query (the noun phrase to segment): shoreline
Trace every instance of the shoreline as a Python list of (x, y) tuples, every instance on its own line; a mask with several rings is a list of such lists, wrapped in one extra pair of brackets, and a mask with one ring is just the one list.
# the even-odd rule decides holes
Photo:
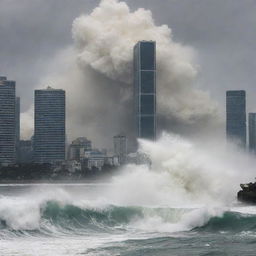
[(108, 177), (108, 178), (83, 179), (77, 180), (8, 180), (0, 181), (0, 186), (3, 185), (56, 185), (73, 185), (71, 184), (78, 185), (97, 184), (105, 184), (109, 183), (112, 177)]

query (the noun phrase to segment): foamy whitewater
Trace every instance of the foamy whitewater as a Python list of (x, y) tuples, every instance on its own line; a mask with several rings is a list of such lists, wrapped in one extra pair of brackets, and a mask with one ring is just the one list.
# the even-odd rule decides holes
[(157, 142), (140, 141), (140, 151), (147, 154), (151, 159), (151, 166), (141, 165), (128, 165), (121, 169), (119, 174), (112, 178), (109, 183), (79, 184), (64, 184), (60, 185), (50, 184), (18, 185), (12, 184), (0, 186), (0, 255), (134, 255), (240, 255), (246, 251), (246, 255), (254, 255), (256, 211), (256, 207), (243, 205), (235, 200), (240, 181), (249, 181), (253, 176), (253, 167), (254, 160), (241, 152), (236, 148), (228, 145), (215, 147), (213, 142), (211, 147), (187, 140), (176, 135), (163, 134)]

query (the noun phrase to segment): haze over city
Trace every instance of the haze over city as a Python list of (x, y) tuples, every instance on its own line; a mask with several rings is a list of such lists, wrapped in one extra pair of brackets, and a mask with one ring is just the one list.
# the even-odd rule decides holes
[[(17, 81), (17, 95), (22, 96), (21, 107), (22, 136), (28, 139), (32, 134), (33, 120), (31, 120), (33, 99), (33, 89), (49, 86), (66, 89), (68, 94), (68, 127), (70, 140), (80, 135), (86, 129), (89, 138), (96, 140), (98, 144), (110, 143), (107, 135), (113, 130), (111, 136), (121, 131), (126, 132), (130, 126), (127, 118), (131, 117), (130, 103), (132, 83), (125, 76), (131, 72), (132, 47), (137, 38), (128, 31), (133, 29), (133, 24), (127, 25), (127, 15), (119, 21), (125, 31), (123, 35), (122, 44), (118, 49), (121, 33), (117, 23), (112, 29), (113, 36), (106, 33), (114, 19), (110, 18), (109, 23), (101, 24), (101, 30), (93, 34), (92, 43), (102, 37), (103, 41), (95, 50), (106, 50), (106, 57), (111, 55), (115, 65), (119, 66), (121, 70), (107, 70), (111, 65), (105, 63), (98, 67), (92, 67), (93, 72), (84, 66), (75, 67), (79, 55), (83, 50), (76, 48), (81, 41), (78, 30), (79, 20), (73, 21), (81, 15), (88, 15), (98, 3), (89, 1), (76, 1), (72, 4), (67, 1), (51, 1), (46, 5), (41, 1), (24, 1), (21, 8), (17, 8), (14, 1), (1, 1), (1, 20), (3, 37), (0, 49), (3, 60), (1, 67), (2, 73), (11, 79)], [(175, 44), (171, 43), (174, 47), (178, 46), (182, 49), (174, 52), (177, 59), (189, 67), (182, 67), (178, 73), (176, 79), (187, 91), (191, 88), (199, 88), (210, 95), (209, 104), (205, 97), (193, 101), (185, 92), (178, 98), (174, 96), (174, 103), (164, 100), (168, 106), (160, 106), (158, 110), (159, 114), (163, 113), (172, 121), (171, 125), (163, 124), (164, 128), (173, 131), (184, 129), (184, 133), (191, 132), (193, 124), (206, 115), (215, 115), (216, 103), (222, 126), (219, 130), (224, 129), (224, 118), (225, 90), (244, 88), (250, 96), (254, 92), (253, 85), (255, 80), (252, 70), (255, 60), (252, 33), (250, 33), (254, 18), (251, 9), (252, 1), (247, 1), (245, 5), (239, 1), (226, 2), (218, 1), (196, 1), (192, 3), (185, 1), (170, 1), (159, 5), (152, 1), (128, 1), (131, 15), (137, 8), (142, 7), (151, 11), (155, 25), (151, 27), (150, 31), (166, 23), (171, 31), (171, 37)], [(139, 39), (148, 39), (169, 40), (168, 29), (165, 27), (166, 32), (158, 31), (158, 35), (144, 35), (140, 33)], [(169, 84), (160, 87), (170, 88), (166, 97), (172, 97), (175, 86)], [(253, 96), (247, 98), (249, 112), (254, 109)], [(117, 50), (126, 49), (122, 57), (116, 57), (112, 54)], [(143, 14), (142, 26), (151, 20)], [(158, 59), (158, 70), (164, 65), (164, 60)], [(177, 60), (170, 69), (174, 70), (178, 68)], [(121, 98), (119, 102), (112, 103), (112, 99), (117, 97)], [(91, 31), (84, 27), (82, 32), (86, 35)], [(117, 124), (117, 120), (122, 120), (123, 127)], [(115, 10), (117, 16), (119, 8), (116, 3)], [(192, 120), (188, 129), (186, 120)], [(105, 109), (111, 109), (106, 116)], [(157, 78), (161, 79), (160, 70)], [(80, 104), (72, 104), (78, 100)], [(192, 107), (192, 113), (187, 112)], [(208, 105), (202, 108), (203, 103)], [(91, 51), (91, 57), (95, 57)], [(97, 125), (102, 121), (103, 125)], [(106, 126), (111, 123), (111, 127)]]
[(0, 0), (0, 217), (0, 251), (5, 255), (65, 255), (69, 256), (82, 255), (94, 256), (109, 255), (131, 256), (152, 255), (156, 256), (175, 255), (255, 255), (256, 185), (256, 127), (255, 48), (256, 1), (250, 0), (78, 0)]

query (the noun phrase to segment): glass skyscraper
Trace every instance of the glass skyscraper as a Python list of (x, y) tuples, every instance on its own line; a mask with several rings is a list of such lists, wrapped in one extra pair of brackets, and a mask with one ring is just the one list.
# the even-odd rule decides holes
[(38, 163), (52, 163), (65, 160), (65, 91), (60, 89), (53, 89), (49, 87), (47, 89), (41, 90), (35, 90), (35, 96), (34, 100), (35, 105), (34, 122), (35, 122), (34, 127), (35, 132), (34, 135), (34, 161)]
[(227, 91), (226, 94), (226, 130), (227, 138), (232, 140), (237, 143), (245, 147), (246, 147), (246, 94), (244, 90), (236, 90), (234, 91)]
[(256, 153), (256, 113), (249, 113), (249, 150), (252, 152)]
[(16, 106), (15, 81), (10, 81), (5, 77), (1, 76), (0, 79), (0, 164), (5, 165), (14, 164), (16, 161), (16, 130), (17, 132), (16, 125)]
[(136, 123), (137, 137), (146, 139), (155, 140), (156, 136), (156, 46), (155, 42), (151, 41), (140, 41), (135, 45), (134, 50), (134, 87), (135, 109)]

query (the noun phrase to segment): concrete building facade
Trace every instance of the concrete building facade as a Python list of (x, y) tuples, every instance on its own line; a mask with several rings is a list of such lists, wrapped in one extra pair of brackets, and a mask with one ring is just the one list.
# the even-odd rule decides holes
[(5, 77), (1, 76), (0, 79), (0, 165), (8, 165), (16, 163), (16, 100), (15, 85), (16, 87), (15, 81), (10, 81)]
[(125, 135), (121, 135), (121, 134), (113, 137), (114, 149), (114, 154), (118, 157), (120, 165), (121, 164), (125, 164), (127, 155), (127, 139)]
[(92, 145), (91, 141), (84, 137), (80, 137), (72, 141), (71, 145), (69, 147), (68, 154), (68, 158), (69, 160), (73, 160), (80, 161), (84, 156), (85, 152), (91, 151), (92, 149)]
[(55, 89), (48, 87), (47, 89), (39, 90), (35, 90), (35, 94), (34, 103), (35, 107), (34, 116), (34, 139), (33, 143), (34, 151), (34, 161), (38, 163), (52, 163), (65, 160), (65, 131), (66, 133), (65, 124), (65, 91), (60, 89)]

